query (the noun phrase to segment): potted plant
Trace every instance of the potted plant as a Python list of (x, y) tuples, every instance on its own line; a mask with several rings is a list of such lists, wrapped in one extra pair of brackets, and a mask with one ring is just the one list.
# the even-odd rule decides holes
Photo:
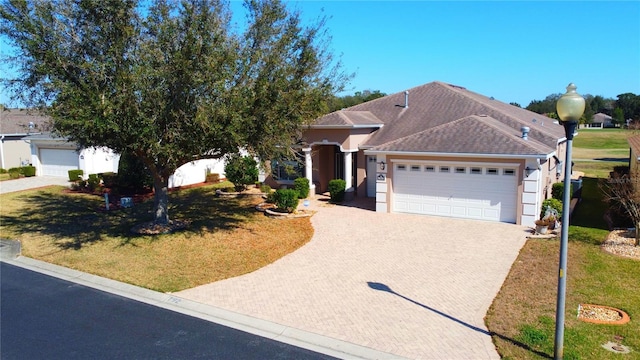
[(555, 222), (555, 218), (547, 218), (543, 219), (537, 220), (535, 222), (536, 227), (535, 229), (536, 233), (541, 234), (546, 234), (550, 226), (551, 226), (556, 223)]

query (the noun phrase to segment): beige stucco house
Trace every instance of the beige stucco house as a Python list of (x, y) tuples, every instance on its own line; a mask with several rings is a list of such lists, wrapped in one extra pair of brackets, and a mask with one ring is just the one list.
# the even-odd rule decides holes
[(36, 134), (40, 134), (49, 130), (49, 118), (36, 112), (23, 109), (10, 109), (4, 108), (0, 110), (0, 168), (6, 169), (23, 166), (31, 164), (31, 153), (29, 141), (25, 141), (25, 137)]
[(346, 180), (347, 192), (353, 196), (375, 198), (377, 211), (445, 216), (532, 225), (539, 215), (542, 201), (551, 196), (551, 185), (563, 178), (566, 139), (563, 127), (550, 118), (470, 91), (462, 87), (439, 82), (434, 82), (328, 114), (318, 119), (304, 131), (302, 153), (304, 157), (303, 175), (309, 179), (315, 192), (325, 192), (331, 179), (340, 178)]

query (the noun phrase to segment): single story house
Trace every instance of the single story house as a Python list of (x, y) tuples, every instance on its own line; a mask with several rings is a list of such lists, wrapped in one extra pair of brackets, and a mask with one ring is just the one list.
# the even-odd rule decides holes
[(612, 117), (606, 114), (602, 113), (598, 113), (594, 115), (591, 123), (585, 124), (581, 124), (580, 127), (583, 128), (597, 128), (601, 129), (607, 127), (613, 127), (614, 125), (612, 121)]
[(34, 112), (23, 109), (12, 109), (2, 108), (0, 111), (0, 168), (6, 169), (28, 165), (31, 163), (31, 152), (29, 143), (24, 140), (24, 137), (35, 134), (40, 134), (49, 130), (49, 118)]
[[(99, 148), (90, 148), (78, 149), (77, 145), (62, 138), (53, 136), (49, 133), (26, 136), (23, 140), (30, 145), (30, 152), (31, 164), (36, 167), (36, 176), (47, 176), (68, 177), (68, 170), (82, 169), (86, 179), (89, 174), (94, 174), (106, 172), (117, 172), (120, 155), (105, 147)], [(178, 168), (170, 178), (169, 183), (170, 188), (205, 182), (206, 173), (217, 173), (224, 177), (224, 161), (220, 159), (204, 159), (187, 163)]]
[[(3, 138), (2, 153), (4, 162), (5, 150), (15, 157), (17, 146), (25, 147), (21, 158), (23, 164), (32, 164), (36, 169), (36, 176), (48, 176), (69, 177), (69, 170), (82, 169), (86, 179), (90, 174), (108, 172), (118, 172), (118, 164), (121, 156), (107, 147), (78, 149), (77, 144), (70, 142), (66, 139), (54, 136), (50, 133), (49, 128), (39, 124), (49, 124), (49, 118), (24, 110), (4, 110), (2, 119), (3, 131), (10, 127), (5, 127), (5, 123), (18, 124), (14, 128), (20, 129), (26, 126), (35, 129), (47, 129), (43, 132), (26, 132), (17, 134), (20, 140), (11, 144), (11, 149), (4, 141), (9, 137)], [(201, 183), (205, 181), (207, 172), (220, 174), (220, 178), (224, 178), (224, 161), (220, 159), (205, 159), (189, 162), (179, 167), (169, 179), (169, 188)], [(11, 118), (7, 114), (12, 114)]]
[(309, 179), (315, 192), (325, 192), (331, 179), (345, 179), (348, 195), (375, 198), (377, 211), (445, 216), (532, 225), (539, 216), (542, 201), (551, 196), (552, 184), (563, 178), (566, 139), (563, 128), (557, 121), (536, 113), (476, 93), (462, 87), (441, 82), (432, 82), (427, 84), (334, 112), (319, 118), (304, 131), (301, 153), (305, 165), (299, 173)]

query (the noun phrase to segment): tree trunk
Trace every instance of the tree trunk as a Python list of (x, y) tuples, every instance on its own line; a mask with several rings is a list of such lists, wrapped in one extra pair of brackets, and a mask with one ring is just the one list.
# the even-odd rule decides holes
[(636, 224), (635, 229), (635, 246), (639, 246), (640, 244), (640, 222), (639, 220)]
[(169, 177), (160, 175), (155, 173), (153, 177), (154, 195), (154, 224), (166, 225), (169, 223), (168, 208), (168, 181)]

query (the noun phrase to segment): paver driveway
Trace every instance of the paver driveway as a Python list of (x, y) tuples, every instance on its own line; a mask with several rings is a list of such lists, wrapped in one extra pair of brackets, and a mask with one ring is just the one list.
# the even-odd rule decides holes
[[(328, 205), (314, 200), (312, 205), (319, 211), (311, 218), (315, 231), (312, 241), (299, 250), (253, 273), (182, 291), (174, 295), (372, 348), (407, 358), (434, 359), (499, 359), (485, 326), (483, 319), (526, 238), (525, 227), (508, 224), (411, 215), (378, 213), (358, 207)], [(286, 220), (273, 220), (282, 222), (286, 232)]]

